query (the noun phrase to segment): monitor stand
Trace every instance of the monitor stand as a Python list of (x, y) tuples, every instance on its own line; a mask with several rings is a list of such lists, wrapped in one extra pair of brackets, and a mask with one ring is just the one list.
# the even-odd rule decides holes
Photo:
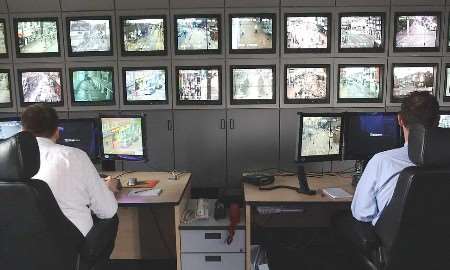
[(315, 195), (316, 193), (316, 191), (315, 190), (311, 190), (309, 187), (306, 174), (305, 169), (303, 164), (298, 164), (297, 170), (297, 174), (299, 183), (299, 186), (298, 193), (300, 193), (308, 195)]
[(116, 160), (103, 160), (101, 161), (102, 171), (114, 171), (116, 170), (115, 161)]
[(359, 181), (366, 166), (368, 162), (367, 160), (357, 160), (355, 163), (355, 172), (352, 177), (352, 186), (356, 187)]

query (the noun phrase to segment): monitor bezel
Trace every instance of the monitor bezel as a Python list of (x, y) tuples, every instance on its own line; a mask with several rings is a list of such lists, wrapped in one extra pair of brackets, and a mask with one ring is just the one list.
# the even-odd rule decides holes
[[(218, 65), (214, 65), (208, 66), (210, 65), (206, 66), (176, 66), (175, 69), (175, 74), (176, 86), (175, 90), (176, 98), (176, 105), (222, 105), (223, 103), (222, 90), (223, 92), (222, 85), (222, 66)], [(179, 71), (182, 70), (215, 70), (213, 69), (217, 69), (219, 73), (219, 78), (218, 76), (219, 84), (219, 99), (217, 100), (181, 100), (179, 94), (180, 87), (179, 82)]]
[[(97, 56), (114, 56), (114, 52), (113, 31), (114, 31), (112, 23), (112, 16), (75, 16), (73, 17), (66, 17), (66, 31), (67, 41), (68, 57), (76, 57)], [(74, 52), (71, 45), (70, 28), (70, 21), (80, 21), (82, 20), (108, 20), (109, 24), (110, 34), (110, 50), (106, 51), (92, 51)]]
[[(71, 105), (74, 106), (112, 106), (116, 105), (116, 91), (115, 80), (114, 67), (108, 66), (104, 66), (106, 67), (71, 67), (67, 70), (69, 70), (69, 80), (71, 101)], [(87, 102), (80, 101), (76, 101), (75, 99), (75, 95), (73, 81), (73, 74), (77, 71), (105, 71), (112, 72), (112, 85), (113, 91), (112, 100), (108, 101), (85, 101)]]
[[(393, 34), (392, 44), (393, 52), (397, 53), (398, 52), (441, 52), (441, 43), (440, 39), (441, 33), (441, 27), (442, 13), (436, 11), (434, 12), (395, 12), (394, 16), (393, 25), (394, 29)], [(398, 28), (397, 21), (400, 16), (437, 16), (437, 27), (436, 40), (439, 46), (435, 47), (396, 47)]]
[[(13, 19), (13, 27), (15, 36), (14, 40), (16, 56), (18, 58), (32, 58), (55, 57), (61, 57), (60, 30), (59, 17), (17, 17)], [(18, 30), (18, 26), (19, 22), (41, 22), (39, 21), (56, 22), (56, 38), (58, 46), (58, 52), (53, 52), (31, 53), (22, 53), (19, 45)], [(6, 23), (5, 25), (5, 32), (6, 30)]]
[[(446, 95), (447, 91), (447, 87), (450, 87), (449, 82), (450, 84), (450, 77), (448, 75), (448, 70), (450, 70), (450, 63), (447, 63), (445, 67), (444, 73), (445, 75), (444, 82), (443, 97), (443, 101), (446, 102), (450, 102), (450, 95)], [(450, 112), (449, 113), (450, 115)]]
[[(8, 30), (8, 26), (5, 18), (0, 18), (0, 24), (2, 24), (3, 22), (4, 28), (4, 37), (6, 53), (0, 53), (0, 59), (8, 58), (9, 56), (9, 46), (8, 33), (7, 35)], [(59, 41), (58, 39), (58, 43), (59, 45)]]
[[(344, 117), (342, 113), (308, 113), (298, 112), (298, 122), (297, 139), (296, 162), (312, 162), (333, 161), (342, 160), (343, 152), (343, 143), (344, 137), (343, 139), (344, 121)], [(340, 117), (341, 119), (340, 141), (339, 144), (339, 153), (334, 155), (328, 155), (306, 156), (301, 156), (302, 143), (303, 123), (303, 117)]]
[[(336, 93), (337, 103), (383, 103), (384, 83), (384, 79), (385, 65), (383, 64), (338, 64), (337, 68), (336, 81)], [(340, 72), (341, 68), (345, 68), (346, 67), (379, 67), (381, 71), (380, 74), (380, 90), (377, 98), (340, 98), (340, 83), (341, 79)]]
[[(167, 22), (167, 15), (151, 15), (149, 16), (120, 16), (120, 37), (121, 55), (124, 56), (164, 56), (168, 55), (168, 43), (167, 39), (168, 39), (167, 31), (168, 27)], [(128, 51), (125, 49), (124, 30), (125, 22), (128, 20), (139, 20), (142, 19), (163, 19), (163, 24), (164, 50), (140, 51)]]
[[(174, 43), (175, 55), (201, 55), (222, 54), (222, 15), (220, 14), (178, 14), (174, 16)], [(211, 19), (217, 19), (218, 23), (218, 49), (209, 49), (187, 50), (180, 50), (178, 42), (178, 19), (188, 19), (188, 18)]]
[[(169, 81), (168, 76), (168, 68), (165, 66), (153, 66), (151, 67), (122, 67), (122, 81), (123, 101), (124, 105), (165, 105), (169, 104), (169, 96), (168, 85)], [(129, 101), (128, 98), (126, 86), (126, 72), (129, 71), (139, 71), (142, 70), (163, 70), (165, 74), (165, 86), (166, 100), (145, 100), (133, 101)]]
[[(277, 50), (277, 13), (234, 13), (229, 15), (229, 54), (275, 54)], [(232, 47), (233, 43), (232, 39), (233, 31), (233, 24), (232, 22), (233, 18), (250, 18), (267, 18), (272, 20), (272, 48), (266, 49), (265, 48), (261, 49), (233, 49)]]
[(10, 69), (0, 68), (0, 73), (7, 73), (8, 75), (8, 82), (9, 86), (10, 98), (9, 102), (4, 103), (0, 103), (0, 108), (13, 108), (14, 105), (13, 100), (12, 79), (11, 81), (11, 71)]
[[(21, 107), (26, 107), (30, 105), (42, 103), (46, 104), (53, 107), (63, 107), (65, 102), (64, 95), (64, 83), (63, 70), (60, 68), (26, 68), (22, 69), (17, 69), (18, 81), (18, 86), (19, 86), (18, 90), (20, 99), (20, 103)], [(26, 102), (24, 101), (24, 97), (22, 81), (22, 77), (23, 73), (27, 73), (28, 72), (57, 72), (60, 74), (61, 88), (61, 101), (59, 102)]]
[(99, 160), (100, 153), (99, 134), (100, 131), (99, 126), (98, 119), (94, 118), (72, 118), (74, 119), (68, 118), (70, 119), (59, 119), (58, 122), (58, 129), (61, 122), (73, 122), (77, 121), (80, 122), (86, 122), (93, 123), (96, 130), (95, 135), (96, 153), (94, 157), (89, 155), (90, 154), (86, 153), (91, 160), (95, 162)]
[[(111, 160), (118, 161), (122, 160), (127, 161), (148, 161), (147, 151), (146, 144), (146, 132), (145, 115), (104, 115), (100, 114), (98, 119), (99, 127), (99, 142), (100, 146), (99, 151), (100, 160)], [(103, 139), (103, 134), (102, 119), (105, 118), (141, 118), (141, 127), (142, 137), (143, 155), (126, 155), (110, 154), (105, 154), (110, 157), (105, 157)]]
[[(284, 52), (288, 54), (295, 53), (331, 53), (332, 40), (331, 36), (332, 32), (332, 13), (286, 13), (284, 17), (284, 27), (285, 31), (284, 36)], [(287, 25), (287, 21), (289, 17), (326, 17), (328, 21), (327, 22), (328, 31), (327, 32), (327, 48), (288, 48), (287, 30), (288, 26)]]
[[(276, 85), (277, 84), (276, 79), (276, 65), (267, 64), (269, 65), (230, 65), (230, 98), (230, 105), (248, 105), (271, 104), (276, 104), (277, 100), (276, 99), (277, 92)], [(233, 99), (234, 93), (233, 85), (234, 80), (233, 75), (233, 69), (272, 69), (272, 98), (270, 99)]]
[[(284, 103), (287, 104), (330, 104), (331, 88), (331, 77), (330, 79), (331, 71), (331, 64), (285, 64), (284, 69)], [(325, 68), (327, 76), (326, 95), (325, 99), (289, 99), (287, 96), (287, 78), (288, 72), (287, 72), (289, 68)]]

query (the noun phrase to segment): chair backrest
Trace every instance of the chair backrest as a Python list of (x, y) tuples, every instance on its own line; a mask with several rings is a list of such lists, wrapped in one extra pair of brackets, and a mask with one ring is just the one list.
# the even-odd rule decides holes
[(397, 269), (450, 269), (450, 144), (450, 129), (433, 128), (428, 130), (421, 126), (410, 127), (408, 150), (410, 159), (417, 166), (406, 168), (400, 175), (392, 199), (381, 215), (375, 227), (377, 233), (382, 243), (386, 264), (386, 269), (392, 270)]
[(6, 140), (0, 141), (0, 256), (1, 268), (12, 270), (71, 269), (75, 269), (78, 252), (78, 247), (74, 249), (74, 243), (83, 241), (83, 236), (76, 228), (62, 213), (48, 185), (44, 181), (30, 179), (38, 172), (40, 165), (39, 148), (35, 137), (28, 132), (22, 132)]

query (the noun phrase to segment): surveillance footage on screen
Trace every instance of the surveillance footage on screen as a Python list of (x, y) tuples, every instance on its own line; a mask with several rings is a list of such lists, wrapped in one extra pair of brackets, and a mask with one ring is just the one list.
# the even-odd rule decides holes
[(392, 96), (395, 98), (402, 98), (415, 91), (426, 91), (432, 93), (434, 89), (435, 85), (435, 68), (432, 66), (394, 66), (393, 71), (393, 86)]
[(340, 19), (340, 49), (357, 49), (361, 48), (376, 49), (384, 47), (383, 28), (383, 16), (342, 16)]
[(12, 120), (10, 121), (0, 121), (0, 140), (6, 139), (22, 131), (22, 125), (20, 120)]
[(268, 49), (273, 49), (273, 19), (266, 17), (232, 17), (232, 44), (231, 49), (235, 50)]
[(0, 55), (3, 54), (7, 54), (6, 37), (6, 31), (5, 22), (0, 19)]
[(273, 81), (273, 70), (269, 68), (232, 68), (233, 84), (233, 100), (248, 100), (273, 99), (274, 88)]
[(110, 21), (107, 19), (81, 19), (77, 20), (70, 20), (70, 48), (73, 53), (94, 52), (105, 52), (111, 50), (110, 38), (111, 32), (110, 25)]
[(448, 114), (441, 114), (440, 116), (439, 127), (442, 128), (450, 128), (450, 115)]
[(18, 44), (19, 53), (24, 54), (53, 53), (59, 53), (58, 36), (58, 26), (56, 20), (39, 20), (31, 21), (25, 20), (27, 21), (18, 21), (17, 24), (17, 33), (16, 33)]
[(287, 49), (323, 49), (328, 48), (328, 39), (329, 31), (328, 27), (329, 23), (329, 17), (325, 16), (288, 16), (286, 19), (286, 43)]
[(81, 70), (77, 71), (74, 71), (72, 75), (72, 82), (74, 101), (77, 102), (93, 102), (112, 101), (114, 97), (113, 76), (113, 72), (109, 70)]
[(162, 69), (147, 70), (144, 69), (140, 70), (125, 70), (126, 99), (128, 102), (139, 101), (148, 101), (157, 100), (162, 101), (167, 100), (166, 91), (166, 71)]
[(11, 101), (11, 91), (10, 84), (9, 73), (7, 72), (0, 72), (0, 106), (1, 104), (10, 103)]
[(143, 138), (141, 118), (101, 118), (102, 132), (103, 152), (105, 156), (110, 155), (121, 155), (142, 156), (144, 151), (143, 148)]
[(181, 51), (188, 50), (219, 50), (219, 24), (219, 18), (215, 17), (207, 17), (203, 18), (199, 17), (193, 17), (191, 18), (177, 18), (176, 22), (177, 32), (177, 50)]
[(141, 19), (125, 19), (122, 26), (123, 28), (123, 44), (125, 52), (140, 52), (165, 51), (165, 36), (164, 32), (165, 27), (163, 18), (143, 18)]
[(302, 128), (301, 157), (315, 156), (336, 155), (340, 153), (341, 129), (341, 117), (313, 116), (315, 117), (303, 116)]
[(179, 100), (194, 101), (210, 101), (219, 100), (220, 98), (219, 86), (220, 82), (219, 77), (219, 69), (178, 69), (178, 90)]
[(24, 103), (58, 103), (62, 102), (62, 94), (61, 73), (56, 71), (28, 71), (21, 73), (21, 81), (23, 100)]
[(446, 79), (445, 88), (446, 88), (445, 91), (444, 98), (450, 98), (450, 66), (446, 68), (446, 77), (445, 81)]
[(339, 99), (378, 99), (382, 90), (382, 70), (380, 66), (343, 66), (339, 68)]
[(287, 99), (296, 100), (315, 100), (326, 99), (328, 95), (327, 86), (328, 88), (328, 73), (327, 68), (323, 67), (288, 67), (286, 71), (286, 84), (287, 88), (286, 91)]
[(395, 48), (435, 48), (439, 47), (439, 36), (438, 32), (439, 24), (439, 16), (397, 16), (395, 23), (396, 28), (395, 39)]

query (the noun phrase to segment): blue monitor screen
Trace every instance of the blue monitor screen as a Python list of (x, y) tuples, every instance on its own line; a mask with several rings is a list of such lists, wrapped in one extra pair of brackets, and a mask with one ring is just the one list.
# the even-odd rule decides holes
[(0, 140), (6, 139), (13, 136), (21, 131), (22, 131), (22, 125), (20, 120), (18, 119), (0, 119)]
[(68, 120), (60, 120), (58, 126), (60, 134), (60, 137), (57, 142), (59, 144), (71, 147), (77, 148), (86, 152), (88, 156), (92, 159), (98, 158), (99, 149), (98, 142), (98, 135), (99, 133), (94, 119), (72, 119)]

